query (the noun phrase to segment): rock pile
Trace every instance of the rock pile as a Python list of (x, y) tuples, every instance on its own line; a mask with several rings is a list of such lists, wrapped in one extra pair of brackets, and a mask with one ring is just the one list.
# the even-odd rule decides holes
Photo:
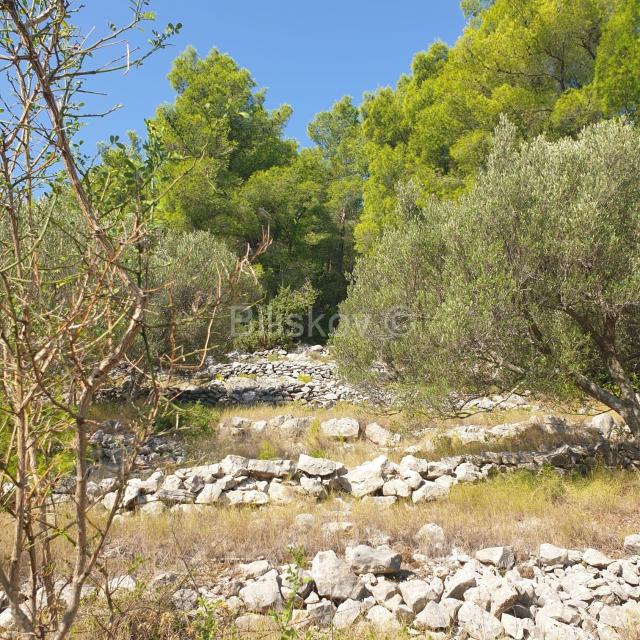
[[(487, 452), (476, 455), (448, 457), (433, 462), (407, 454), (398, 465), (383, 455), (350, 469), (338, 462), (302, 454), (297, 461), (249, 459), (231, 454), (217, 463), (176, 470), (168, 474), (159, 469), (146, 479), (134, 478), (129, 480), (124, 490), (123, 508), (127, 512), (159, 513), (169, 508), (180, 511), (197, 509), (212, 504), (235, 506), (244, 505), (288, 504), (301, 495), (323, 500), (329, 491), (340, 492), (371, 501), (381, 506), (390, 506), (402, 498), (417, 503), (432, 501), (446, 496), (453, 485), (462, 482), (475, 482), (494, 474), (522, 469), (537, 471), (547, 466), (562, 471), (591, 468), (598, 464), (634, 469), (640, 467), (640, 451), (635, 445), (623, 444), (608, 445), (600, 442), (592, 447), (566, 445), (546, 452)], [(117, 501), (117, 478), (108, 478), (99, 483), (91, 482), (88, 486), (93, 497), (108, 509)]]
[[(206, 405), (250, 405), (258, 403), (277, 404), (295, 401), (313, 406), (330, 407), (338, 401), (347, 401), (352, 403), (371, 402), (375, 400), (340, 380), (337, 375), (336, 364), (328, 359), (328, 353), (321, 347), (314, 346), (292, 353), (282, 350), (261, 351), (251, 354), (227, 353), (227, 362), (208, 362), (205, 368), (191, 377), (180, 380), (169, 379), (159, 373), (159, 380), (166, 385), (165, 395), (181, 402), (199, 402)], [(128, 394), (130, 385), (124, 383), (102, 391), (101, 400), (117, 401)], [(384, 399), (377, 398), (374, 402), (380, 402)]]
[(362, 426), (357, 419), (347, 417), (330, 419), (321, 422), (316, 420), (311, 416), (296, 417), (290, 414), (276, 416), (268, 420), (253, 420), (240, 416), (235, 416), (221, 423), (218, 428), (221, 435), (235, 439), (239, 439), (252, 435), (268, 435), (280, 440), (284, 438), (291, 443), (306, 436), (314, 423), (316, 423), (320, 434), (329, 439), (346, 443), (362, 438), (376, 445), (383, 447), (390, 447), (400, 442), (400, 435), (392, 432), (376, 423), (372, 423)]
[[(114, 578), (109, 582), (110, 591), (140, 588), (170, 593), (174, 608), (194, 613), (203, 602), (223, 604), (223, 610), (234, 612), (236, 629), (245, 632), (260, 632), (277, 639), (284, 628), (337, 630), (355, 627), (365, 635), (367, 627), (391, 634), (407, 628), (411, 634), (426, 633), (433, 640), (496, 640), (507, 637), (516, 640), (625, 640), (640, 622), (640, 535), (629, 536), (625, 541), (626, 558), (613, 559), (594, 549), (577, 550), (561, 548), (545, 543), (537, 552), (519, 563), (510, 547), (480, 548), (472, 557), (454, 549), (448, 556), (434, 558), (414, 553), (409, 567), (404, 568), (401, 555), (388, 545), (375, 547), (364, 544), (348, 547), (343, 558), (330, 550), (317, 553), (307, 568), (296, 565), (273, 566), (267, 559), (233, 566), (206, 587), (195, 588), (191, 580), (184, 584), (176, 574), (161, 574), (146, 585), (138, 585), (131, 575)], [(0, 614), (0, 628), (12, 626), (11, 612), (6, 608)], [(426, 526), (444, 538), (444, 531), (434, 524)], [(283, 618), (270, 614), (286, 609), (291, 613)]]
[[(134, 445), (134, 435), (127, 431), (127, 427), (115, 421), (110, 420), (105, 422), (106, 429), (99, 429), (92, 434), (89, 440), (92, 450), (93, 459), (102, 469), (120, 469), (123, 459), (129, 455)], [(177, 439), (164, 436), (154, 435), (147, 439), (143, 446), (139, 448), (136, 463), (137, 469), (147, 469), (161, 463), (180, 464), (184, 462), (184, 448)]]
[(335, 363), (313, 359), (310, 354), (326, 358), (326, 351), (313, 348), (299, 353), (288, 353), (284, 351), (259, 352), (255, 354), (228, 354), (229, 363), (209, 363), (205, 370), (210, 379), (206, 384), (198, 383), (169, 390), (181, 401), (228, 405), (248, 405), (256, 403), (279, 404), (293, 401), (314, 406), (329, 407), (339, 401), (358, 403), (367, 400), (365, 395), (338, 380)]

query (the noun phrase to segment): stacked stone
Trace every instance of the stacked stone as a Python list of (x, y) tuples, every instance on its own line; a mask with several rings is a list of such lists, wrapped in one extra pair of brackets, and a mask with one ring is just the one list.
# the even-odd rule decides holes
[[(480, 481), (496, 473), (512, 472), (520, 469), (536, 471), (546, 467), (564, 471), (582, 468), (587, 469), (603, 462), (617, 466), (636, 468), (640, 459), (640, 451), (630, 444), (610, 445), (600, 443), (592, 448), (566, 445), (547, 452), (507, 452), (503, 453), (487, 452), (478, 455), (450, 457), (432, 461), (410, 455), (404, 456), (398, 465), (383, 455), (350, 469), (339, 462), (301, 454), (297, 462), (290, 460), (261, 460), (229, 455), (218, 463), (179, 469), (167, 475), (160, 468), (145, 480), (134, 478), (129, 480), (125, 489), (123, 508), (127, 513), (139, 509), (144, 513), (158, 513), (170, 508), (181, 511), (198, 509), (210, 504), (263, 506), (269, 504), (289, 504), (298, 496), (308, 496), (320, 500), (330, 492), (347, 494), (355, 498), (370, 500), (381, 506), (389, 506), (400, 500), (410, 500), (415, 504), (444, 498), (455, 484)], [(117, 500), (117, 479), (110, 478), (97, 483), (88, 483), (91, 494), (109, 509)]]

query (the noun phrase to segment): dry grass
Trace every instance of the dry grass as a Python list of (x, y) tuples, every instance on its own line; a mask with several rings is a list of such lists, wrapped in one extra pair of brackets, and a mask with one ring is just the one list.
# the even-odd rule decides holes
[[(110, 576), (132, 573), (142, 584), (158, 572), (173, 570), (184, 576), (182, 585), (212, 586), (218, 576), (240, 561), (252, 561), (262, 556), (277, 565), (292, 561), (292, 547), (308, 561), (320, 550), (332, 549), (341, 554), (350, 543), (374, 541), (381, 532), (390, 537), (392, 546), (402, 552), (405, 566), (415, 566), (412, 557), (415, 552), (432, 554), (434, 550), (417, 546), (413, 538), (420, 526), (433, 521), (444, 528), (449, 546), (472, 552), (485, 546), (511, 545), (521, 559), (544, 542), (575, 548), (593, 547), (615, 557), (623, 554), (622, 543), (626, 535), (640, 531), (640, 474), (599, 470), (587, 478), (564, 478), (551, 471), (538, 476), (524, 472), (500, 476), (483, 483), (455, 486), (448, 498), (423, 505), (403, 503), (384, 509), (364, 501), (332, 498), (320, 504), (306, 499), (284, 507), (248, 508), (204, 507), (190, 513), (168, 513), (155, 517), (132, 516), (116, 523), (110, 534), (105, 568)], [(227, 640), (261, 636), (236, 634), (223, 618), (214, 635), (203, 634), (198, 621), (172, 611), (168, 601), (147, 601), (141, 592), (125, 596), (109, 620), (101, 602), (94, 603), (93, 615), (84, 617), (75, 637), (163, 640), (218, 638)], [(296, 527), (295, 518), (299, 513), (313, 513), (317, 523), (307, 532)], [(347, 533), (331, 533), (326, 526), (333, 522), (351, 522), (352, 530)], [(0, 557), (7, 557), (9, 550), (7, 527), (0, 527)], [(367, 636), (363, 630), (332, 638), (382, 640), (382, 636)], [(63, 562), (67, 547), (61, 542), (54, 547), (57, 562)], [(307, 638), (324, 637), (316, 634)]]
[[(184, 571), (186, 566), (203, 568), (213, 575), (216, 567), (263, 557), (275, 563), (290, 562), (290, 547), (304, 549), (308, 558), (320, 550), (333, 549), (341, 553), (349, 543), (370, 541), (377, 531), (389, 535), (393, 544), (404, 551), (407, 563), (417, 549), (412, 537), (423, 524), (433, 521), (443, 527), (450, 545), (469, 551), (499, 544), (509, 544), (522, 556), (537, 549), (542, 542), (577, 548), (593, 547), (614, 555), (621, 553), (624, 535), (640, 532), (640, 475), (633, 473), (599, 471), (586, 478), (562, 478), (553, 471), (539, 476), (524, 472), (500, 476), (482, 483), (457, 485), (446, 499), (421, 505), (404, 502), (389, 508), (380, 508), (367, 501), (333, 498), (321, 503), (300, 499), (290, 506), (271, 506), (259, 509), (207, 506), (190, 513), (168, 512), (159, 516), (131, 516), (114, 524), (109, 538), (107, 564), (112, 575), (134, 570), (140, 576), (150, 576), (159, 571), (173, 570)], [(309, 532), (294, 526), (298, 513), (313, 513), (317, 522)], [(9, 527), (0, 526), (0, 557), (7, 557), (10, 550)], [(354, 525), (350, 533), (330, 533), (327, 523), (346, 521)], [(60, 541), (53, 550), (59, 561), (63, 561), (68, 545)]]
[[(500, 424), (528, 421), (533, 416), (542, 416), (552, 412), (575, 423), (579, 422), (576, 408), (544, 402), (545, 410), (535, 411), (524, 409), (497, 410), (479, 413), (460, 419), (390, 412), (366, 405), (358, 405), (342, 402), (329, 409), (315, 408), (295, 402), (280, 406), (266, 405), (220, 408), (195, 405), (183, 405), (159, 420), (159, 425), (167, 434), (184, 439), (187, 464), (217, 461), (229, 453), (254, 458), (296, 458), (302, 453), (335, 459), (349, 466), (354, 466), (384, 452), (394, 461), (399, 461), (407, 447), (415, 447), (421, 457), (432, 459), (453, 455), (472, 454), (484, 451), (529, 451), (558, 446), (565, 443), (584, 443), (591, 436), (578, 430), (567, 434), (550, 435), (534, 427), (515, 439), (464, 444), (451, 434), (451, 430), (462, 425), (476, 425), (488, 428)], [(400, 444), (392, 449), (381, 448), (363, 439), (352, 443), (345, 443), (324, 438), (320, 433), (319, 425), (324, 420), (346, 416), (358, 419), (363, 426), (374, 421), (402, 437)], [(254, 421), (267, 420), (280, 415), (290, 415), (296, 417), (314, 417), (313, 425), (306, 435), (294, 441), (287, 435), (272, 430), (267, 434), (231, 438), (222, 436), (217, 425), (235, 416), (241, 416)], [(103, 405), (96, 409), (95, 419), (118, 418), (127, 421), (127, 409), (111, 405)]]
[[(210, 409), (210, 419), (207, 427), (185, 432), (185, 450), (187, 459), (191, 462), (202, 462), (220, 459), (229, 453), (254, 458), (288, 458), (295, 459), (302, 453), (338, 460), (350, 466), (354, 466), (377, 455), (375, 445), (365, 440), (349, 443), (337, 442), (324, 437), (320, 432), (320, 423), (325, 420), (347, 416), (355, 418), (363, 425), (376, 421), (394, 432), (399, 430), (402, 419), (399, 414), (393, 416), (376, 414), (374, 410), (368, 407), (346, 403), (337, 403), (332, 409), (312, 408), (295, 402), (284, 406), (260, 405), (247, 408), (232, 407), (219, 411)], [(313, 423), (304, 436), (295, 442), (288, 437), (271, 430), (268, 434), (248, 434), (240, 438), (230, 438), (219, 435), (218, 424), (236, 416), (242, 416), (253, 421), (268, 420), (281, 415), (289, 415), (295, 417), (313, 417)]]
[(76, 640), (82, 638), (117, 640), (344, 640), (406, 640), (411, 637), (428, 640), (431, 636), (410, 634), (407, 630), (381, 632), (362, 622), (347, 630), (328, 629), (322, 630), (315, 629), (309, 630), (291, 618), (286, 612), (265, 616), (251, 631), (241, 630), (236, 626), (233, 613), (220, 606), (215, 606), (191, 616), (174, 610), (167, 601), (130, 599), (119, 602), (119, 613), (105, 624), (104, 615), (97, 610), (84, 612), (73, 636)]
[[(301, 453), (333, 459), (352, 467), (383, 453), (396, 462), (400, 461), (408, 447), (413, 447), (418, 456), (433, 460), (448, 456), (480, 453), (484, 451), (537, 451), (567, 444), (589, 444), (597, 438), (594, 432), (577, 429), (550, 435), (534, 423), (523, 433), (514, 438), (506, 438), (484, 442), (462, 443), (451, 430), (464, 423), (460, 421), (446, 425), (440, 423), (418, 424), (399, 414), (394, 415), (376, 414), (369, 408), (347, 405), (341, 405), (331, 409), (314, 410), (298, 405), (290, 407), (260, 407), (242, 410), (236, 408), (213, 413), (206, 428), (192, 429), (184, 434), (187, 460), (196, 463), (211, 462), (231, 453), (252, 458), (279, 458), (296, 459)], [(363, 425), (375, 422), (402, 436), (400, 443), (394, 447), (379, 447), (363, 438), (353, 442), (342, 442), (323, 437), (319, 423), (332, 417), (355, 417)], [(248, 433), (241, 436), (229, 437), (221, 434), (217, 425), (236, 415), (253, 420), (266, 420), (285, 414), (300, 417), (313, 417), (313, 422), (305, 435), (295, 440), (274, 430), (261, 434)], [(526, 421), (534, 414), (520, 411), (494, 413), (484, 416), (485, 426)]]
[[(378, 531), (390, 536), (392, 544), (402, 551), (407, 563), (417, 549), (413, 537), (422, 525), (432, 521), (443, 527), (450, 545), (472, 552), (485, 546), (511, 545), (521, 557), (536, 550), (543, 541), (574, 548), (592, 547), (613, 555), (621, 554), (624, 536), (640, 531), (640, 475), (631, 473), (599, 471), (587, 478), (563, 478), (553, 472), (537, 476), (524, 472), (500, 476), (483, 483), (455, 486), (448, 498), (427, 504), (400, 503), (390, 508), (380, 508), (369, 502), (334, 498), (321, 503), (304, 500), (283, 507), (271, 506), (260, 509), (206, 506), (190, 513), (168, 512), (160, 516), (132, 516), (114, 524), (109, 540), (107, 564), (112, 575), (134, 570), (139, 577), (148, 577), (159, 571), (195, 569), (213, 577), (221, 567), (262, 557), (274, 563), (290, 562), (291, 548), (302, 549), (308, 559), (320, 550), (333, 549), (340, 553), (353, 542), (370, 542)], [(316, 518), (315, 526), (307, 532), (295, 527), (295, 517), (300, 513), (312, 513)], [(330, 522), (350, 522), (353, 529), (348, 533), (332, 533), (326, 528)], [(8, 550), (5, 528), (0, 528), (0, 548), (5, 558)]]

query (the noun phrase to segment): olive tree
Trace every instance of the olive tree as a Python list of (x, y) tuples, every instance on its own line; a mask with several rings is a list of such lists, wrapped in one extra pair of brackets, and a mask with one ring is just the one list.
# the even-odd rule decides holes
[[(236, 313), (249, 309), (261, 299), (261, 288), (253, 271), (241, 268), (245, 266), (223, 242), (207, 230), (179, 233), (167, 233), (161, 237), (150, 261), (150, 272), (153, 291), (150, 296), (146, 321), (148, 344), (154, 360), (165, 368), (197, 368), (202, 366), (207, 355), (231, 345)], [(263, 250), (269, 243), (263, 238)]]
[(362, 258), (357, 267), (355, 281), (342, 308), (343, 320), (332, 342), (344, 370), (353, 377), (380, 380), (370, 365), (382, 360), (398, 388), (407, 396), (435, 407), (448, 406), (462, 394), (481, 394), (493, 389), (529, 388), (559, 393), (576, 388), (621, 414), (634, 433), (640, 433), (640, 403), (635, 389), (640, 362), (638, 347), (640, 306), (640, 131), (621, 120), (590, 126), (577, 137), (551, 142), (542, 137), (519, 145), (514, 127), (504, 121), (497, 130), (494, 150), (474, 189), (457, 201), (429, 203), (418, 220), (384, 236), (371, 256)]

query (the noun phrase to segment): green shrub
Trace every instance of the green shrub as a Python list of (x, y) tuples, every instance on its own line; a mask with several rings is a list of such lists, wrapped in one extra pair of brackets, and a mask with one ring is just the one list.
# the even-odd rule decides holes
[(171, 403), (167, 405), (161, 413), (157, 416), (154, 427), (156, 432), (160, 432), (167, 431), (178, 428), (189, 436), (197, 436), (211, 431), (212, 425), (218, 421), (219, 415), (219, 409), (203, 405), (199, 402), (194, 404), (177, 404)]
[(274, 460), (277, 456), (277, 451), (275, 447), (272, 443), (267, 440), (263, 440), (261, 444), (257, 457), (261, 460)]
[(239, 350), (250, 351), (280, 347), (287, 348), (303, 335), (305, 326), (305, 315), (312, 307), (317, 298), (318, 292), (307, 282), (301, 289), (293, 290), (289, 287), (282, 287), (277, 294), (269, 303), (258, 308), (256, 317), (249, 322), (241, 333), (234, 340), (234, 346)]
[[(420, 220), (385, 234), (374, 251), (359, 261), (347, 301), (341, 307), (342, 321), (333, 340), (333, 349), (344, 371), (350, 377), (374, 384), (392, 378), (401, 397), (413, 403), (451, 412), (461, 393), (485, 394), (491, 389), (527, 388), (542, 392), (565, 393), (585, 392), (621, 414), (634, 431), (640, 432), (640, 404), (633, 381), (640, 368), (637, 346), (640, 335), (640, 181), (640, 130), (621, 121), (610, 121), (586, 128), (577, 138), (552, 142), (542, 138), (520, 145), (514, 128), (506, 122), (497, 130), (495, 148), (474, 189), (454, 202), (433, 201), (423, 212)], [(373, 363), (386, 363), (386, 375), (373, 372)]]
[(237, 307), (244, 307), (252, 304), (261, 297), (260, 287), (252, 274), (244, 272), (235, 277), (236, 257), (226, 246), (211, 233), (202, 230), (186, 233), (168, 233), (161, 238), (150, 265), (155, 292), (151, 297), (147, 314), (148, 334), (152, 355), (161, 360), (165, 355), (184, 363), (198, 362), (209, 352), (222, 351), (231, 345), (233, 317)]

